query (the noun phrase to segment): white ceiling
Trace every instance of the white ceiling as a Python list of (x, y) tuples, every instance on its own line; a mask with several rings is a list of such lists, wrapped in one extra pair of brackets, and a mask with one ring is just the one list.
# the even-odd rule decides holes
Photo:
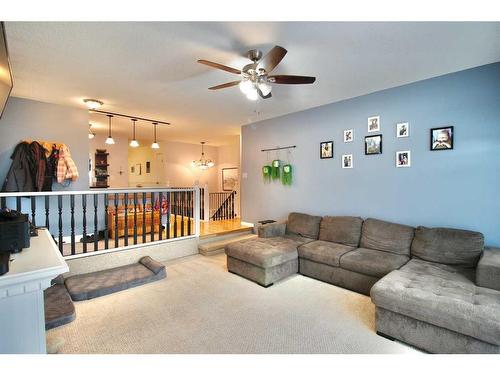
[[(146, 23), (120, 22), (86, 23), (8, 22), (6, 26), (15, 85), (12, 95), (53, 103), (83, 107), (82, 99), (88, 97), (100, 99), (105, 102), (104, 110), (122, 112), (171, 122), (172, 126), (160, 129), (160, 138), (194, 143), (203, 140), (215, 145), (231, 142), (239, 133), (241, 125), (420, 80), (489, 63), (500, 61), (500, 23), (407, 23), (275, 22), (271, 23), (179, 22)], [(210, 92), (207, 87), (237, 79), (235, 75), (198, 64), (196, 60), (202, 58), (239, 68), (249, 62), (242, 56), (248, 49), (259, 48), (265, 52), (277, 43), (288, 50), (286, 57), (273, 73), (282, 74), (315, 75), (318, 79), (314, 85), (293, 86), (275, 85), (272, 99), (250, 102), (236, 87)], [(123, 120), (116, 123), (115, 129), (130, 132), (130, 121)], [(139, 124), (140, 132), (151, 133), (151, 124)], [(94, 116), (90, 119), (104, 127), (105, 119)]]

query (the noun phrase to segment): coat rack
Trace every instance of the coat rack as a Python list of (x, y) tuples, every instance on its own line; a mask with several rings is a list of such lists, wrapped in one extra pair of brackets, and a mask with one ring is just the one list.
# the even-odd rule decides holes
[(290, 145), (292, 146), (286, 146), (280, 147), (278, 146), (274, 148), (266, 149), (262, 149), (261, 152), (265, 152), (281, 150), (286, 149), (296, 148), (298, 146), (294, 145)]

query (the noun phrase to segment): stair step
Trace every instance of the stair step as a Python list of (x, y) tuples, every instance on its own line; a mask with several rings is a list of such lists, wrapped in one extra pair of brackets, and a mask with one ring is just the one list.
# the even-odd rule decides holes
[(243, 240), (252, 239), (250, 238), (255, 238), (258, 236), (255, 234), (245, 234), (243, 235), (233, 236), (229, 238), (221, 240), (201, 243), (198, 245), (199, 253), (206, 256), (222, 253), (224, 250), (225, 245)]

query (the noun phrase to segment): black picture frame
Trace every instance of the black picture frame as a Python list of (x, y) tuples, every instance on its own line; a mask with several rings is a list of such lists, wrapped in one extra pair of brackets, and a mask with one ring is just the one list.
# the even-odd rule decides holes
[[(320, 159), (329, 159), (334, 157), (334, 154), (333, 141), (323, 141), (325, 142), (320, 142), (320, 150), (319, 148), (320, 155)], [(330, 150), (329, 154), (325, 155), (323, 153), (323, 145), (328, 145), (330, 146)]]
[[(364, 141), (365, 149), (365, 155), (377, 155), (382, 154), (383, 148), (382, 150), (383, 143), (383, 139), (382, 134), (379, 134), (375, 135), (365, 136), (365, 143)], [(380, 142), (379, 149), (377, 152), (369, 152), (367, 142), (368, 139), (372, 139), (370, 138), (380, 138)]]
[[(454, 126), (444, 126), (446, 127), (442, 127), (434, 128), (430, 129), (430, 151), (440, 151), (453, 150), (454, 146)], [(446, 129), (449, 129), (451, 134), (450, 140), (449, 145), (450, 143), (450, 147), (445, 147), (435, 148), (434, 145), (434, 132), (437, 131), (441, 131)]]

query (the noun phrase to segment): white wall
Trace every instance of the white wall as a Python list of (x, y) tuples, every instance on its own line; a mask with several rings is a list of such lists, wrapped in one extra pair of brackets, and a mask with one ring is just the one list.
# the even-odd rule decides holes
[(88, 116), (87, 110), (14, 97), (10, 97), (0, 123), (0, 176), (2, 184), (11, 164), (10, 157), (16, 145), (23, 140), (42, 140), (61, 143), (65, 143), (68, 147), (79, 172), (79, 179), (65, 187), (57, 183), (53, 184), (53, 190), (86, 190), (88, 186)]
[(222, 180), (222, 170), (225, 168), (238, 168), (238, 183), (236, 187), (236, 195), (235, 206), (236, 214), (240, 217), (240, 140), (238, 136), (234, 143), (218, 147), (218, 160), (219, 162), (217, 166), (217, 181), (218, 191), (223, 191)]

